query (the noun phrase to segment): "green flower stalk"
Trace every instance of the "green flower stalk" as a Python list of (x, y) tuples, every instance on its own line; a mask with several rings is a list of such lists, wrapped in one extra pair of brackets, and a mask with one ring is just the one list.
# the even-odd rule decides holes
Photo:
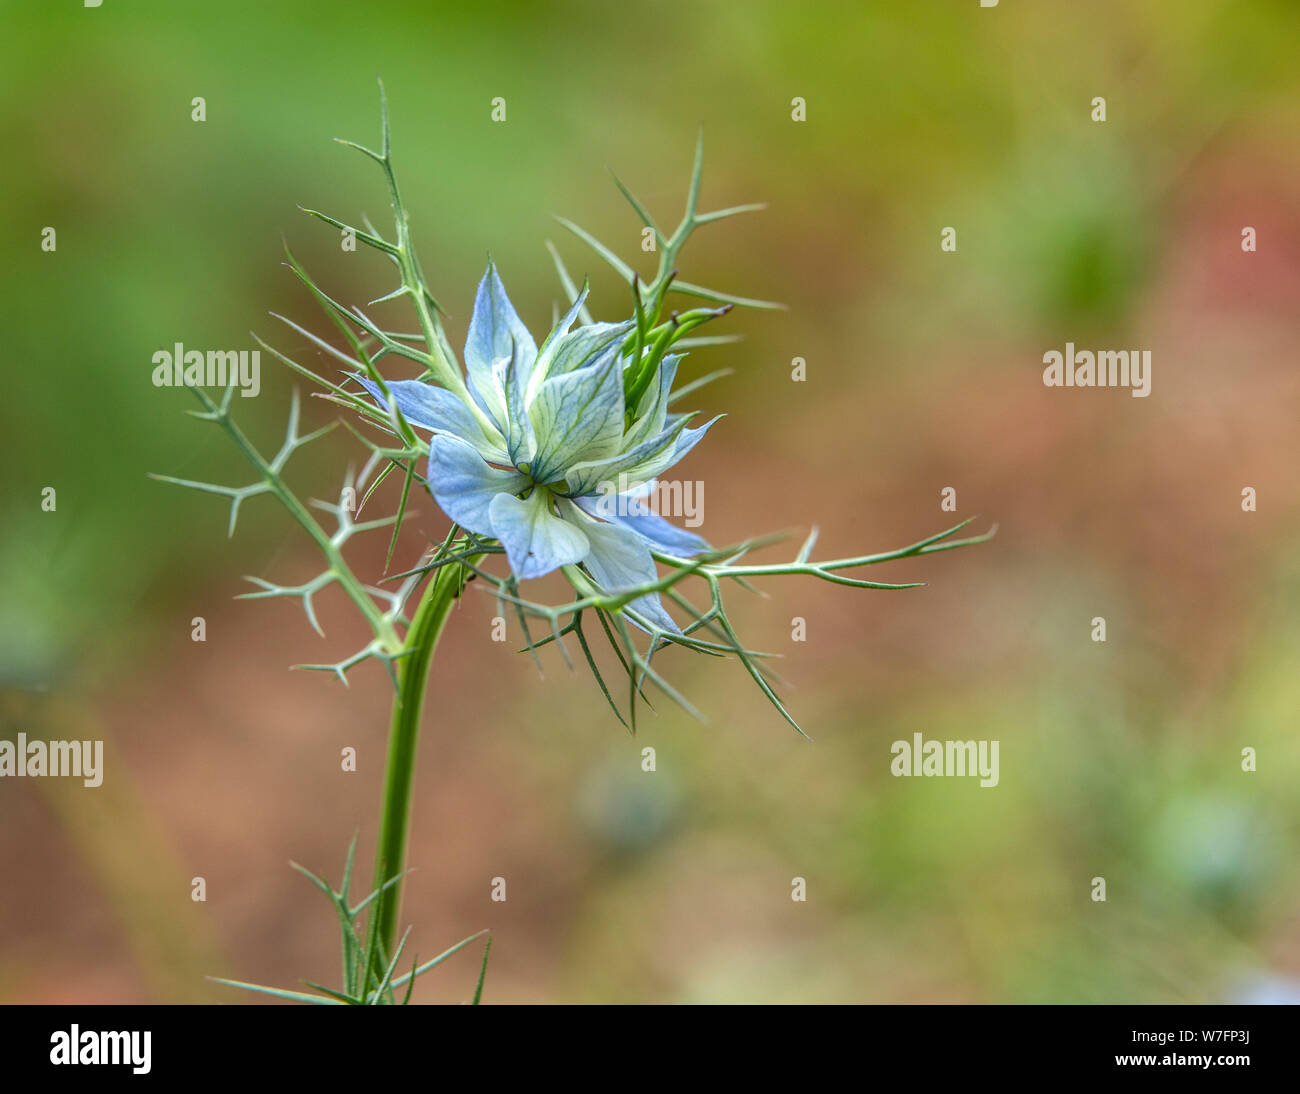
[[(301, 666), (331, 672), (345, 683), (350, 670), (368, 659), (381, 663), (395, 686), (372, 888), (364, 900), (349, 903), (355, 844), (349, 850), (340, 889), (307, 872), (340, 917), (343, 975), (342, 987), (292, 991), (223, 980), (227, 984), (297, 1000), (338, 1005), (408, 1002), (415, 980), (485, 931), (399, 976), (409, 936), (398, 928), (422, 712), (435, 649), (456, 601), (475, 579), (515, 616), (530, 655), (551, 644), (572, 667), (565, 638), (572, 636), (612, 712), (632, 732), (650, 684), (695, 715), (695, 707), (661, 675), (653, 659), (667, 645), (738, 662), (787, 723), (803, 732), (778, 696), (770, 657), (743, 644), (725, 608), (724, 589), (770, 576), (801, 575), (855, 588), (897, 590), (916, 586), (872, 581), (848, 573), (871, 565), (981, 543), (994, 533), (955, 539), (968, 521), (894, 551), (814, 562), (815, 529), (789, 563), (749, 563), (749, 552), (773, 542), (770, 536), (720, 548), (656, 515), (647, 502), (661, 475), (702, 441), (717, 418), (698, 426), (674, 406), (683, 397), (730, 372), (724, 368), (677, 387), (679, 369), (690, 350), (737, 340), (696, 332), (737, 308), (775, 308), (771, 302), (726, 294), (678, 278), (679, 253), (697, 227), (762, 208), (753, 204), (700, 213), (702, 143), (698, 146), (683, 218), (671, 232), (662, 231), (629, 189), (614, 181), (656, 243), (660, 266), (648, 284), (600, 241), (569, 220), (559, 220), (611, 267), (632, 298), (625, 319), (597, 323), (554, 246), (547, 243), (569, 305), (540, 345), (516, 313), (493, 263), (479, 283), (461, 366), (443, 330), (440, 309), (423, 275), (392, 165), (387, 108), (381, 85), (382, 139), (380, 152), (344, 141), (381, 166), (395, 217), (392, 239), (313, 210), (306, 212), (389, 257), (400, 284), (374, 303), (403, 300), (413, 309), (418, 332), (403, 334), (328, 296), (289, 253), (288, 264), (333, 322), (344, 348), (280, 316), (276, 316), (341, 366), (335, 378), (318, 374), (258, 338), (260, 345), (349, 413), (349, 430), (371, 453), (359, 475), (346, 481), (341, 499), (359, 496), (358, 513), (390, 475), (400, 477), (400, 501), (390, 517), (357, 522), (352, 505), (301, 501), (283, 477), (292, 454), (332, 427), (301, 436), (296, 392), (284, 442), (275, 457), (266, 460), (230, 417), (232, 385), (219, 403), (196, 387), (203, 409), (194, 414), (225, 429), (258, 475), (243, 488), (156, 477), (229, 498), (231, 535), (243, 500), (272, 494), (315, 542), (326, 568), (301, 586), (282, 586), (256, 577), (250, 598), (294, 597), (319, 633), (312, 597), (330, 585), (340, 586), (370, 627), (370, 641), (334, 664)], [(391, 565), (412, 490), (426, 490), (451, 521), (450, 532), (411, 569), (371, 585), (354, 574), (344, 548), (354, 534), (391, 527), (387, 561)], [(549, 605), (523, 595), (520, 584), (553, 572), (565, 575), (573, 599)], [(627, 682), (621, 704), (599, 669), (590, 640), (606, 642)], [(396, 378), (390, 365), (418, 365), (418, 377)], [(487, 938), (474, 1002), (481, 994), (490, 943)], [(669, 305), (678, 296), (703, 303), (681, 310)], [(322, 527), (312, 509), (330, 514), (334, 527)], [(686, 594), (688, 582), (705, 594), (695, 601)]]
[(397, 926), (399, 888), (388, 885), (399, 878), (406, 860), (412, 788), (425, 691), (434, 652), (453, 605), (464, 589), (466, 571), (460, 567), (445, 567), (434, 574), (428, 582), (407, 634), (405, 648), (408, 652), (398, 666), (398, 694), (393, 706), (375, 868), (374, 890), (379, 892), (374, 913), (381, 954), (390, 952)]

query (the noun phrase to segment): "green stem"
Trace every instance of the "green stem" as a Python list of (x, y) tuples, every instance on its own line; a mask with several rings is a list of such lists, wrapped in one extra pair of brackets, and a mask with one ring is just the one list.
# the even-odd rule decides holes
[[(381, 889), (405, 870), (414, 773), (422, 709), (433, 654), (452, 607), (462, 591), (469, 572), (459, 564), (448, 564), (438, 569), (425, 588), (405, 639), (403, 656), (397, 661), (398, 694), (393, 705), (373, 889)], [(378, 946), (371, 959), (382, 968), (394, 951), (401, 900), (401, 881), (395, 882), (376, 898), (372, 914)]]

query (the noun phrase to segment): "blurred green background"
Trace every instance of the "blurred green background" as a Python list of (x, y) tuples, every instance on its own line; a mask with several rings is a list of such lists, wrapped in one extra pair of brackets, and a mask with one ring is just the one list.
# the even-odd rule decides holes
[[(684, 375), (735, 368), (691, 403), (728, 416), (680, 470), (705, 484), (705, 533), (716, 543), (818, 523), (826, 557), (898, 547), (949, 524), (939, 492), (956, 488), (958, 514), (1001, 524), (991, 545), (879, 569), (869, 576), (931, 585), (901, 594), (780, 581), (733, 602), (750, 643), (783, 653), (791, 707), (816, 740), (803, 742), (764, 704), (738, 666), (664, 654), (662, 667), (711, 719), (701, 726), (667, 704), (630, 740), (587, 677), (548, 657), (546, 676), (488, 636), (492, 601), (468, 596), (439, 650), (422, 747), (405, 918), (424, 957), (486, 925), (496, 933), (485, 1001), (1193, 1002), (1300, 998), (1298, 456), (1300, 289), (1300, 14), (1290, 0), (1122, 2), (648, 4), (196, 3), (5, 0), (0, 52), (1, 301), (8, 349), (0, 616), (5, 732), (106, 739), (108, 774), (97, 791), (47, 779), (0, 784), (0, 999), (7, 1001), (244, 1001), (204, 974), (281, 984), (338, 978), (334, 920), (288, 859), (337, 878), (348, 839), (373, 843), (390, 688), (378, 668), (362, 669), (350, 687), (287, 666), (341, 657), (360, 637), (346, 604), (323, 602), (320, 640), (292, 604), (233, 601), (248, 573), (291, 582), (315, 572), (308, 545), (269, 500), (253, 500), (228, 541), (223, 503), (148, 480), (149, 471), (237, 484), (249, 473), (221, 435), (188, 417), (189, 394), (151, 386), (152, 354), (162, 347), (251, 347), (250, 328), (319, 369), (330, 363), (266, 312), (328, 330), (282, 261), (282, 236), (336, 297), (362, 304), (392, 288), (389, 268), (298, 212), (295, 203), (386, 223), (382, 178), (332, 137), (378, 142), (377, 75), (389, 90), (397, 165), (424, 265), (457, 347), (489, 250), (527, 323), (540, 332), (560, 295), (543, 241), (552, 238), (610, 319), (625, 293), (550, 217), (569, 215), (640, 263), (639, 226), (608, 177), (613, 168), (663, 223), (679, 214), (697, 127), (706, 132), (705, 208), (766, 200), (768, 211), (705, 229), (684, 255), (684, 278), (790, 304), (789, 312), (732, 314), (743, 343), (698, 351)], [(1043, 388), (1041, 356), (1065, 344), (1153, 350), (1153, 394)], [(1001, 784), (890, 777), (890, 742), (912, 735), (1001, 741)], [(328, 497), (363, 449), (341, 430), (294, 462), (303, 493)], [(293, 385), (286, 369), (263, 359), (263, 394), (236, 407), (259, 443), (275, 444)], [(462, 1000), (472, 992), (477, 956), (467, 951), (424, 982), (417, 999)], [(426, 497), (401, 549), (407, 563), (446, 525)], [(384, 544), (360, 548), (357, 568), (378, 574)], [(358, 749), (358, 773), (339, 771), (342, 747)], [(957, 227), (958, 252), (940, 252), (942, 227)], [(1241, 512), (1241, 487), (1258, 490), (1259, 512)], [(1107, 643), (1089, 640), (1093, 616), (1107, 618)], [(1089, 120), (1093, 96), (1107, 98), (1107, 122)], [(190, 641), (192, 617), (207, 619), (207, 643)], [(639, 770), (644, 745), (657, 748), (657, 772)], [(1258, 230), (1258, 253), (1240, 250), (1245, 225)]]

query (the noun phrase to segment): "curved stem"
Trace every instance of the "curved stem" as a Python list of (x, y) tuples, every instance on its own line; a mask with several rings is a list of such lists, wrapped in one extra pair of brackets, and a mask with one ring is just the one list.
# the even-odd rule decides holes
[(393, 956), (401, 898), (401, 880), (397, 880), (405, 868), (411, 806), (411, 796), (422, 709), (433, 654), (453, 604), (462, 592), (469, 573), (461, 564), (449, 564), (439, 568), (425, 588), (405, 639), (403, 656), (397, 661), (398, 692), (392, 713), (373, 889), (382, 890), (375, 899), (370, 932), (379, 944), (371, 949), (372, 961), (384, 963)]

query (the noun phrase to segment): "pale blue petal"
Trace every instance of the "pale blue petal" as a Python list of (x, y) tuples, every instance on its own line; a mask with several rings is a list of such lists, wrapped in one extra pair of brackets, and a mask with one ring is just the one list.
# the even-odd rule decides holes
[(494, 383), (503, 398), (503, 427), (507, 449), (510, 455), (510, 462), (514, 467), (525, 468), (533, 461), (537, 448), (536, 437), (525, 407), (523, 387), (527, 379), (517, 348), (510, 359), (498, 361), (494, 367)]
[(611, 344), (596, 361), (575, 371), (551, 377), (542, 383), (528, 410), (537, 438), (537, 455), (531, 473), (538, 482), (562, 479), (568, 466), (578, 462), (606, 458), (618, 452), (622, 442), (624, 423), (623, 381), (618, 344)]
[(697, 429), (685, 429), (686, 416), (681, 416), (661, 433), (623, 453), (606, 459), (581, 462), (569, 468), (566, 477), (569, 495), (575, 497), (601, 493), (601, 483), (612, 483), (625, 490), (654, 478), (676, 463), (700, 441), (711, 426), (723, 416), (719, 415)]
[(501, 360), (510, 361), (517, 352), (524, 376), (530, 374), (537, 354), (536, 345), (531, 335), (516, 313), (493, 264), (489, 265), (478, 287), (465, 348), (465, 364), (471, 393), (481, 407), (505, 430), (504, 409), (504, 394), (494, 381), (494, 365)]
[(539, 352), (539, 359), (543, 350), (556, 339), (568, 333), (582, 309), (589, 294), (589, 286), (585, 283), (583, 288), (564, 316), (551, 332)]
[[(651, 583), (659, 577), (647, 543), (638, 535), (612, 523), (589, 522), (583, 527), (591, 547), (583, 564), (604, 592), (614, 593)], [(665, 631), (680, 633), (680, 628), (664, 608), (657, 593), (649, 593), (630, 601), (627, 607), (643, 616)]]
[(531, 402), (544, 380), (577, 370), (593, 363), (600, 358), (614, 345), (621, 347), (634, 324), (631, 320), (619, 323), (594, 323), (583, 326), (572, 332), (550, 337), (539, 352), (528, 386), (528, 397)]
[(533, 387), (544, 377), (547, 364), (553, 357), (559, 343), (570, 330), (585, 303), (589, 293), (589, 287), (585, 284), (582, 291), (566, 313), (550, 332), (539, 349), (533, 372)]
[(529, 483), (528, 477), (515, 471), (507, 471), (489, 466), (471, 445), (450, 435), (440, 434), (431, 439), (427, 478), (436, 502), (453, 521), (478, 535), (494, 536), (489, 506), (497, 496), (509, 497), (522, 491)]
[(673, 457), (677, 436), (684, 427), (680, 424), (648, 440), (640, 443), (626, 451), (601, 460), (584, 461), (571, 465), (566, 472), (567, 495), (577, 497), (635, 487), (656, 476), (653, 472), (634, 480), (627, 474), (631, 468), (647, 465), (657, 460), (669, 461)]
[(520, 499), (510, 494), (500, 493), (490, 502), (491, 533), (504, 545), (511, 569), (519, 579), (537, 578), (560, 567), (581, 561), (588, 554), (589, 542), (584, 530), (574, 522), (563, 520), (552, 512), (551, 496), (548, 490), (536, 487), (527, 499)]
[(694, 533), (678, 527), (652, 511), (646, 502), (630, 493), (613, 494), (575, 498), (575, 503), (588, 514), (617, 525), (641, 537), (653, 549), (681, 558), (688, 558), (711, 549), (708, 542)]
[[(503, 438), (498, 434), (487, 434), (473, 413), (460, 398), (443, 388), (417, 380), (387, 381), (392, 400), (408, 423), (415, 427), (438, 433), (454, 435), (468, 442), (486, 459), (501, 463), (508, 462)], [(363, 375), (355, 375), (354, 379), (365, 388), (377, 405), (386, 412), (389, 408), (378, 385)]]
[(717, 415), (702, 426), (695, 428), (685, 428), (677, 437), (671, 461), (662, 468), (663, 471), (669, 469), (682, 459), (700, 442), (711, 427), (725, 415)]

